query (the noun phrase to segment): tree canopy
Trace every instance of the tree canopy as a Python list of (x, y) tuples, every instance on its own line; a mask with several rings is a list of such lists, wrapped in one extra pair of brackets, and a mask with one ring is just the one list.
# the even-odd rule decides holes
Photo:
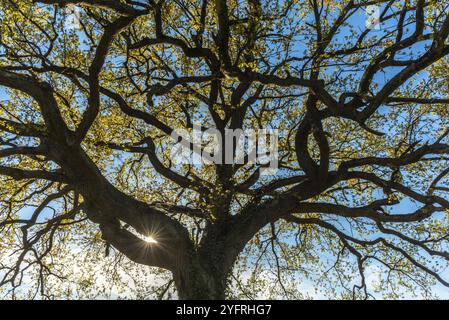
[[(116, 296), (163, 299), (172, 297), (205, 299), (274, 297), (294, 299), (321, 296), (350, 299), (414, 296), (435, 297), (433, 286), (449, 287), (449, 187), (449, 118), (448, 105), (449, 3), (442, 0), (93, 0), (0, 0), (0, 294), (4, 297), (57, 298), (107, 296), (113, 288)], [(197, 124), (224, 134), (227, 129), (275, 129), (279, 132), (277, 173), (262, 175), (265, 163), (248, 161), (246, 156), (241, 163), (174, 163), (171, 155), (175, 130), (191, 130)]]

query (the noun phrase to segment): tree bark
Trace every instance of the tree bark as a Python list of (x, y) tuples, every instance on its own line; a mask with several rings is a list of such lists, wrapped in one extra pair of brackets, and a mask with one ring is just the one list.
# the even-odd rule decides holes
[(198, 261), (183, 267), (182, 267), (173, 273), (174, 282), (178, 292), (178, 298), (185, 300), (224, 300), (225, 298), (226, 280), (227, 276), (224, 271), (220, 274), (213, 273), (206, 267), (202, 266), (200, 262)]

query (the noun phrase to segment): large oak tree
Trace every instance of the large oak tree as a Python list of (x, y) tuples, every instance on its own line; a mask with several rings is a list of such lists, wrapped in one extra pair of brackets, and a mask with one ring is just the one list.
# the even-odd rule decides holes
[[(179, 298), (215, 299), (229, 297), (256, 297), (260, 288), (272, 287), (266, 296), (298, 297), (296, 282), (305, 279), (342, 298), (368, 298), (379, 293), (392, 297), (420, 292), (427, 295), (434, 282), (449, 286), (441, 272), (448, 266), (449, 215), (448, 180), (448, 77), (446, 57), (449, 53), (449, 4), (442, 0), (406, 0), (402, 1), (336, 0), (0, 0), (0, 284), (10, 295), (25, 285), (41, 297), (55, 297), (54, 281), (77, 281), (64, 276), (70, 265), (69, 253), (87, 253), (96, 261), (118, 256), (169, 274)], [(230, 164), (210, 163), (198, 165), (172, 163), (170, 156), (170, 136), (176, 129), (192, 129), (195, 123), (218, 130), (269, 128), (279, 130), (279, 172), (270, 176), (260, 174), (265, 164), (250, 162)], [(372, 284), (373, 269), (379, 271), (377, 286)], [(174, 287), (162, 286), (161, 297)], [(366, 12), (374, 7), (374, 17)]]

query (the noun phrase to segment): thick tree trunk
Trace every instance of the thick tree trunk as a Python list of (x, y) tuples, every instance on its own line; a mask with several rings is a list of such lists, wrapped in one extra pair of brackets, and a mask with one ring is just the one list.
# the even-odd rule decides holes
[[(184, 260), (180, 261), (176, 268), (177, 272), (173, 272), (175, 284), (178, 291), (178, 295), (180, 299), (193, 299), (200, 300), (205, 299), (210, 300), (225, 299), (229, 275), (232, 271), (235, 261), (247, 242), (246, 237), (242, 237), (238, 229), (231, 223), (233, 222), (228, 220), (221, 223), (209, 224), (206, 229), (199, 248), (189, 254), (184, 255)], [(230, 230), (236, 231), (231, 235)]]
[(173, 273), (175, 283), (178, 293), (179, 299), (188, 300), (210, 300), (225, 299), (226, 279), (227, 275), (223, 272), (222, 274), (212, 273), (209, 268), (203, 267), (199, 262), (195, 261), (189, 265), (181, 267), (178, 271)]

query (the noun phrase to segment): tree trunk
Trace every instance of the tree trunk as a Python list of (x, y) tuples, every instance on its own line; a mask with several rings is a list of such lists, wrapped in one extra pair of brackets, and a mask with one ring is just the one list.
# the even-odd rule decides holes
[(211, 268), (205, 267), (198, 261), (195, 261), (180, 267), (177, 272), (173, 272), (175, 285), (177, 289), (179, 299), (186, 300), (221, 300), (225, 299), (226, 280), (227, 276), (224, 271), (219, 273), (211, 271)]

